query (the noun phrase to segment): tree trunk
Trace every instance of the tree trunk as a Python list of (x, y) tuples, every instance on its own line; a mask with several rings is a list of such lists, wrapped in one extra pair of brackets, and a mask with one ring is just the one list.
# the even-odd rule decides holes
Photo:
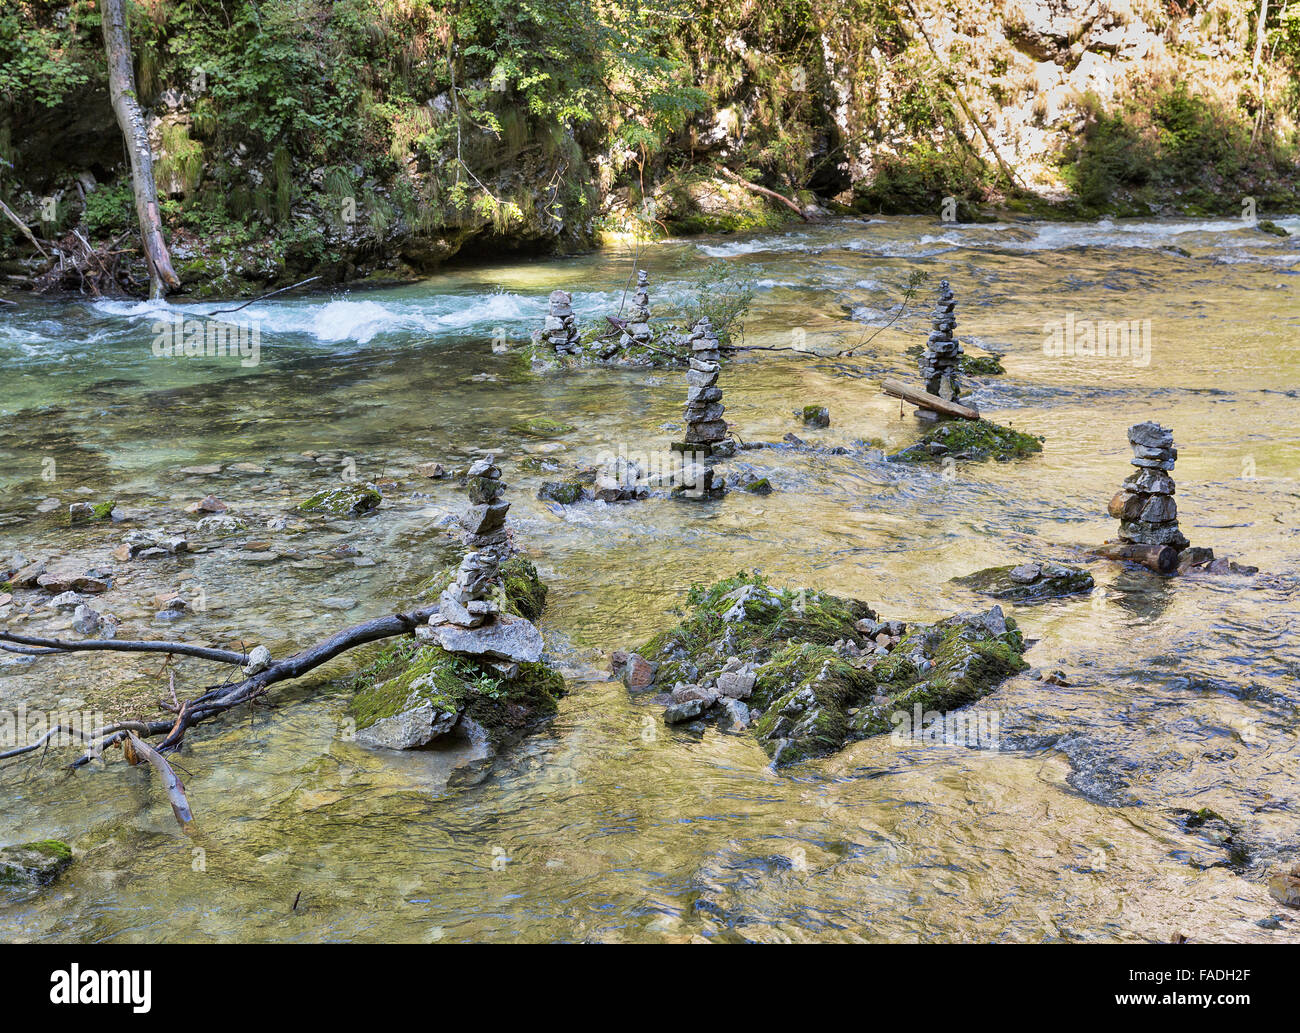
[(960, 404), (912, 387), (892, 379), (886, 379), (881, 382), (881, 389), (887, 394), (900, 398), (917, 406), (943, 415), (977, 421), (982, 418), (975, 408)]
[(146, 124), (139, 105), (133, 74), (129, 34), (124, 0), (101, 0), (99, 4), (106, 50), (111, 103), (126, 143), (131, 166), (135, 203), (150, 280), (150, 297), (157, 299), (164, 297), (166, 287), (178, 287), (180, 282), (172, 267), (162, 228), (154, 177), (152, 156)]

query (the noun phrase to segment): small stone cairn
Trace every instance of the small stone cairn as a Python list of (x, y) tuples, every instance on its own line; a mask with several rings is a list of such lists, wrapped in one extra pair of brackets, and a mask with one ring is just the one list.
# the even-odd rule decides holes
[(1128, 437), (1134, 453), (1131, 464), (1138, 469), (1125, 480), (1120, 490), (1109, 503), (1109, 515), (1120, 520), (1119, 539), (1124, 542), (1151, 545), (1168, 545), (1180, 552), (1188, 548), (1189, 542), (1179, 528), (1174, 497), (1175, 485), (1171, 474), (1178, 454), (1173, 442), (1172, 431), (1152, 422), (1143, 422), (1129, 428)]
[(626, 328), (619, 341), (620, 346), (624, 348), (635, 345), (647, 346), (653, 343), (653, 336), (648, 322), (650, 317), (648, 291), (649, 284), (647, 271), (638, 269), (636, 288), (628, 318)]
[(953, 334), (956, 324), (954, 309), (957, 302), (947, 279), (940, 281), (939, 295), (931, 315), (932, 327), (920, 364), (920, 370), (927, 392), (950, 401), (957, 401), (960, 396), (959, 365), (963, 353), (959, 342)]
[(549, 297), (550, 312), (543, 327), (543, 337), (553, 348), (557, 356), (564, 355), (577, 355), (580, 350), (576, 317), (572, 308), (572, 295), (565, 291), (557, 290), (551, 293)]
[(466, 541), (471, 550), (489, 550), (501, 560), (509, 557), (511, 549), (505, 521), (511, 503), (504, 500), (505, 483), (501, 479), (501, 472), (490, 457), (474, 461), (466, 474), (471, 506), (459, 521), (466, 534)]

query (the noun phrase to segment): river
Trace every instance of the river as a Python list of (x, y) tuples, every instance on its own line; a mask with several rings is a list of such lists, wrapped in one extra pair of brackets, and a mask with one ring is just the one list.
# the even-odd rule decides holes
[[(107, 557), (121, 527), (59, 527), (37, 504), (111, 498), (144, 520), (187, 521), (180, 508), (212, 491), (236, 509), (281, 513), (351, 464), (361, 479), (397, 478), (379, 513), (302, 544), (274, 538), (277, 561), (248, 563), (232, 545), (133, 571), (104, 602), (135, 636), (267, 643), (278, 657), (339, 627), (399, 606), (415, 582), (457, 555), (436, 518), (466, 505), (453, 483), (410, 478), (414, 463), (498, 455), (509, 487), (511, 527), (551, 588), (543, 629), (571, 684), (556, 719), (504, 757), (482, 785), (449, 789), (436, 753), (378, 754), (347, 741), (340, 681), (282, 689), (271, 703), (191, 732), (178, 759), (198, 821), (183, 834), (155, 780), (120, 758), (67, 775), (55, 756), (0, 767), (0, 844), (61, 837), (78, 859), (54, 887), (0, 902), (0, 938), (13, 941), (205, 941), (1166, 940), (1300, 941), (1300, 916), (1270, 930), (1255, 923), (1286, 909), (1268, 897), (1264, 877), (1300, 846), (1296, 709), (1300, 699), (1300, 399), (1300, 216), (1284, 241), (1228, 219), (950, 225), (913, 217), (844, 220), (772, 234), (659, 242), (645, 256), (655, 314), (671, 311), (698, 270), (718, 258), (757, 283), (745, 344), (786, 348), (800, 340), (822, 357), (862, 342), (889, 319), (912, 270), (952, 281), (962, 341), (1003, 356), (1006, 376), (978, 378), (974, 402), (992, 419), (1045, 437), (1043, 454), (1016, 462), (917, 468), (884, 460), (923, 430), (869, 379), (885, 373), (917, 381), (906, 348), (924, 341), (928, 293), (850, 361), (779, 351), (746, 352), (723, 370), (727, 417), (743, 440), (779, 442), (785, 433), (848, 450), (760, 449), (742, 455), (777, 491), (694, 504), (657, 497), (633, 504), (552, 506), (535, 498), (540, 483), (603, 453), (663, 450), (681, 420), (685, 380), (679, 371), (601, 368), (534, 375), (520, 356), (553, 288), (572, 289), (581, 319), (617, 309), (632, 259), (626, 250), (453, 269), (412, 286), (267, 299), (240, 312), (261, 328), (259, 363), (154, 356), (158, 304), (34, 299), (0, 310), (0, 552), (32, 558), (77, 550)], [(1068, 685), (1017, 675), (981, 704), (1000, 715), (999, 750), (875, 739), (776, 773), (750, 735), (674, 730), (604, 674), (606, 650), (632, 647), (669, 624), (686, 588), (744, 570), (867, 600), (884, 616), (929, 619), (988, 605), (949, 578), (1027, 557), (1082, 562), (1081, 549), (1114, 535), (1105, 505), (1129, 471), (1126, 427), (1149, 418), (1175, 430), (1180, 521), (1191, 542), (1261, 569), (1261, 575), (1165, 577), (1098, 562), (1091, 595), (1010, 608), (1033, 643), (1026, 659)], [(166, 697), (159, 660), (98, 656), (0, 659), (0, 708), (47, 708)], [(1049, 354), (1049, 325), (1136, 319), (1143, 348), (1118, 357)], [(176, 621), (155, 620), (153, 594), (176, 587), (204, 604)], [(511, 432), (513, 422), (540, 415), (573, 426), (550, 441)], [(1231, 844), (1185, 818), (1205, 807), (1233, 825)], [(830, 408), (831, 427), (807, 431), (791, 412), (810, 403)], [(178, 693), (200, 691), (212, 668), (177, 666)], [(203, 313), (236, 304), (182, 302), (164, 309)]]

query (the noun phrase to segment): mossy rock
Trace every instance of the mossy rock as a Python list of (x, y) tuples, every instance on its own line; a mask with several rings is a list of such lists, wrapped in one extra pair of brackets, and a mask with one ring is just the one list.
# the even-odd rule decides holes
[(507, 677), (501, 668), (479, 659), (449, 653), (437, 645), (406, 640), (384, 649), (371, 664), (351, 679), (355, 694), (348, 711), (355, 722), (358, 741), (367, 746), (401, 749), (418, 748), (449, 734), (463, 716), (468, 716), (486, 731), (493, 752), (503, 747), (514, 735), (555, 712), (558, 700), (566, 691), (563, 677), (544, 663), (520, 663), (514, 676)]
[(942, 622), (908, 628), (890, 653), (876, 652), (870, 636), (884, 626), (866, 603), (814, 591), (772, 588), (758, 573), (742, 573), (711, 586), (695, 586), (687, 597), (688, 614), (678, 625), (659, 634), (635, 651), (657, 666), (656, 681), (666, 691), (676, 682), (701, 683), (712, 680), (731, 656), (758, 665), (750, 705), (757, 716), (755, 734), (778, 767), (836, 751), (849, 742), (891, 730), (895, 711), (921, 705), (923, 712), (950, 710), (973, 702), (993, 691), (1006, 677), (1028, 668), (1023, 659), (1024, 641), (1016, 625), (996, 607), (985, 613), (957, 615)]
[(955, 420), (942, 422), (930, 430), (915, 444), (888, 458), (892, 461), (905, 462), (940, 462), (945, 456), (963, 460), (982, 461), (992, 459), (1002, 462), (1025, 457), (1042, 451), (1043, 437), (1031, 435), (984, 420)]
[(1290, 236), (1289, 232), (1284, 228), (1269, 220), (1259, 220), (1256, 224), (1255, 228), (1262, 232), (1276, 236), (1285, 238)]
[(382, 495), (374, 484), (346, 485), (341, 487), (323, 490), (314, 494), (300, 504), (299, 511), (306, 513), (316, 513), (336, 518), (355, 518), (377, 508), (382, 503)]
[(538, 498), (545, 501), (551, 501), (565, 505), (575, 504), (584, 498), (584, 486), (580, 481), (574, 480), (560, 481), (545, 482), (538, 491)]
[(509, 429), (512, 433), (541, 438), (550, 438), (569, 433), (575, 430), (575, 427), (552, 418), (541, 416), (520, 419), (511, 424)]
[(1091, 573), (1079, 568), (1051, 563), (1027, 563), (993, 567), (952, 579), (953, 583), (968, 587), (977, 592), (994, 598), (1020, 602), (1037, 602), (1089, 591), (1095, 586)]
[(45, 886), (50, 884), (69, 867), (73, 859), (72, 849), (66, 844), (57, 840), (45, 840), (15, 846), (0, 848), (0, 885), (15, 886)]
[(761, 495), (770, 495), (774, 490), (768, 477), (763, 477), (745, 483), (741, 485), (741, 489), (752, 494)]

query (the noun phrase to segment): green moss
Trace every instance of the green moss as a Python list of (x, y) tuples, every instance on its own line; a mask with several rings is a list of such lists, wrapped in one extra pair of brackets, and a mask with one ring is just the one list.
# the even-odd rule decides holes
[(95, 519), (108, 519), (114, 508), (115, 504), (114, 500), (110, 500), (92, 505), (92, 512)]
[(581, 500), (583, 496), (583, 484), (575, 479), (570, 481), (545, 482), (538, 491), (538, 499), (553, 501), (565, 505), (571, 505)]
[(314, 494), (300, 504), (299, 509), (305, 513), (319, 513), (335, 517), (357, 517), (378, 507), (382, 501), (382, 495), (373, 484), (349, 485), (337, 488), (323, 490)]
[(753, 494), (764, 495), (772, 494), (773, 488), (769, 479), (765, 477), (747, 483), (742, 486), (742, 490)]
[(33, 850), (53, 859), (63, 861), (71, 861), (73, 857), (72, 849), (64, 842), (57, 840), (44, 840), (23, 845), (23, 849)]
[(383, 649), (367, 667), (353, 676), (349, 687), (356, 693), (348, 709), (359, 731), (416, 706), (428, 704), (441, 713), (467, 714), (487, 730), (495, 748), (501, 745), (507, 734), (555, 712), (558, 699), (567, 692), (563, 676), (543, 663), (521, 663), (514, 678), (505, 678), (498, 669), (483, 661), (447, 652), (439, 646), (405, 640)]
[(1256, 224), (1256, 229), (1265, 233), (1284, 238), (1291, 236), (1286, 229), (1269, 220), (1259, 220)]
[(996, 355), (979, 356), (963, 355), (960, 364), (960, 371), (971, 376), (979, 376), (1002, 375), (1006, 372), (1002, 364), (1001, 357)]
[(519, 419), (511, 424), (509, 429), (512, 433), (541, 438), (549, 438), (569, 433), (575, 430), (575, 427), (552, 418), (541, 416)]
[(1037, 437), (984, 420), (955, 420), (942, 422), (925, 434), (919, 442), (890, 457), (891, 461), (912, 462), (938, 462), (949, 456), (955, 459), (982, 461), (992, 459), (1003, 461), (1025, 457), (1042, 451), (1042, 437)]
[(13, 846), (0, 848), (0, 885), (13, 886), (42, 886), (50, 884), (72, 863), (73, 855), (71, 848), (64, 842), (56, 840), (44, 840)]

